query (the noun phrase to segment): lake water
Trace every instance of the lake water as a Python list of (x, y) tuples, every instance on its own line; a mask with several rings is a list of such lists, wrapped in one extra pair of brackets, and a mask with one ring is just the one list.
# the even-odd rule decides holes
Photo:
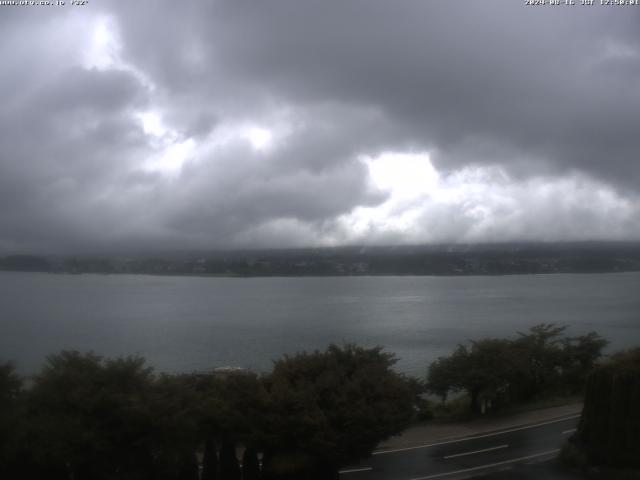
[(450, 351), (457, 343), (492, 335), (510, 336), (542, 321), (568, 325), (570, 335), (595, 330), (611, 341), (610, 350), (640, 345), (640, 274), (543, 275), (476, 277), (213, 278), (118, 275), (63, 275), (0, 272), (0, 359), (14, 360), (22, 374), (38, 371), (47, 354), (64, 349), (92, 350), (106, 356), (141, 354), (158, 370), (171, 372), (200, 370), (229, 364), (267, 371), (274, 359), (285, 353), (325, 348), (331, 342), (355, 342), (367, 346), (381, 345), (399, 356), (398, 369), (414, 375), (424, 375), (429, 361)]

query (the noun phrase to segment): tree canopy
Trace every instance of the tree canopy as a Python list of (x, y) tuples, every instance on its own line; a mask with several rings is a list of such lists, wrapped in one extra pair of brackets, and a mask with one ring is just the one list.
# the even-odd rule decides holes
[[(338, 468), (368, 456), (380, 441), (403, 430), (416, 415), (422, 384), (393, 370), (396, 358), (379, 347), (369, 348), (349, 344), (329, 346), (326, 350), (285, 356), (275, 361), (271, 372), (261, 375), (246, 371), (181, 374), (155, 374), (142, 357), (104, 358), (92, 353), (65, 351), (49, 356), (41, 371), (29, 382), (23, 382), (11, 364), (0, 364), (0, 474), (1, 478), (80, 480), (195, 480), (199, 477), (198, 462), (202, 461), (202, 478), (228, 480), (247, 478), (312, 480), (337, 478)], [(469, 394), (474, 411), (525, 400), (553, 391), (577, 391), (597, 361), (606, 342), (594, 332), (576, 337), (563, 337), (564, 328), (542, 323), (514, 339), (487, 338), (458, 346), (451, 354), (432, 363), (428, 374), (428, 391), (443, 397), (454, 391)], [(616, 376), (617, 392), (636, 377)], [(592, 421), (584, 426), (585, 435), (597, 430)], [(621, 366), (633, 363), (621, 357), (616, 360)]]
[(640, 347), (611, 356), (609, 361), (598, 367), (589, 375), (586, 387), (583, 411), (578, 429), (574, 440), (593, 463), (617, 467), (640, 467), (640, 412), (637, 407), (640, 403)]
[(198, 454), (202, 456), (204, 479), (240, 479), (239, 456), (244, 458), (244, 478), (257, 478), (259, 452), (265, 453), (263, 461), (271, 478), (333, 478), (339, 466), (369, 454), (379, 441), (402, 430), (411, 419), (417, 391), (414, 383), (392, 369), (395, 359), (381, 349), (331, 345), (325, 352), (303, 353), (276, 360), (272, 373), (261, 376), (252, 373), (156, 375), (141, 357), (107, 359), (94, 354), (66, 351), (49, 356), (41, 371), (26, 389), (10, 364), (0, 364), (0, 473), (3, 478), (101, 480), (196, 480), (198, 476)]
[(520, 333), (516, 339), (488, 338), (471, 342), (467, 345), (459, 345), (451, 355), (439, 358), (429, 366), (427, 378), (428, 391), (445, 399), (451, 393), (464, 392), (470, 396), (470, 407), (473, 413), (483, 412), (487, 408), (496, 408), (509, 403), (528, 401), (549, 393), (575, 393), (581, 391), (587, 376), (600, 356), (607, 341), (594, 332), (576, 337), (563, 337), (566, 327), (543, 323), (533, 327), (526, 333)]
[(418, 392), (415, 384), (390, 368), (395, 362), (395, 357), (379, 348), (368, 349), (352, 345), (341, 347), (332, 344), (326, 351), (288, 356), (276, 362), (273, 371), (266, 381), (271, 400), (270, 429), (274, 434), (267, 444), (272, 454), (272, 462), (280, 463), (277, 468), (286, 469), (284, 458), (301, 470), (335, 472), (338, 467), (367, 456), (380, 441), (403, 430), (411, 420)]

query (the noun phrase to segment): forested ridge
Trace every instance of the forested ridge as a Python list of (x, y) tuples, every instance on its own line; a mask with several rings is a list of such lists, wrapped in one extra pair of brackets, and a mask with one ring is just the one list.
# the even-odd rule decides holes
[(86, 254), (49, 256), (37, 255), (6, 255), (0, 258), (0, 270), (81, 274), (83, 273), (238, 276), (350, 276), (373, 275), (487, 275), (565, 273), (596, 273), (640, 271), (640, 244), (620, 242), (584, 242), (580, 243), (554, 243), (397, 246), (399, 247), (362, 246), (327, 248), (184, 252), (174, 252), (135, 254), (90, 255)]

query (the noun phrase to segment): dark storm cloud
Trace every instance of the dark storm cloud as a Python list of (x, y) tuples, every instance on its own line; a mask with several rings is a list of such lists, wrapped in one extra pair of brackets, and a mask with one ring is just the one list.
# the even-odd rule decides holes
[[(230, 45), (239, 45), (243, 55), (230, 55), (231, 61), (248, 77), (269, 78), (275, 90), (299, 92), (300, 96), (338, 99), (379, 105), (388, 115), (411, 130), (416, 141), (441, 150), (440, 162), (456, 161), (445, 154), (465, 142), (491, 141), (511, 147), (515, 158), (521, 151), (562, 167), (583, 169), (618, 180), (639, 180), (635, 155), (640, 145), (637, 133), (640, 96), (631, 86), (638, 80), (639, 11), (578, 11), (528, 10), (516, 2), (434, 3), (426, 2), (365, 3), (348, 8), (329, 9), (321, 7), (300, 9), (292, 16), (292, 3), (275, 13), (264, 4), (265, 12), (236, 15), (238, 19), (251, 18), (250, 25), (228, 27)], [(631, 49), (636, 54), (619, 54), (616, 49)], [(233, 11), (242, 7), (242, 2), (234, 4)]]
[(139, 93), (139, 84), (129, 73), (118, 71), (99, 72), (95, 70), (86, 70), (78, 67), (74, 67), (51, 79), (50, 88), (41, 90), (39, 97), (34, 98), (37, 105), (45, 111), (55, 113), (84, 109), (90, 112), (107, 113), (125, 108), (134, 103)]
[[(346, 242), (511, 239), (637, 238), (640, 136), (638, 132), (640, 105), (640, 9), (631, 7), (528, 7), (513, 1), (456, 2), (376, 1), (307, 2), (274, 0), (267, 2), (106, 2), (75, 12), (56, 9), (55, 16), (14, 10), (0, 21), (9, 41), (1, 45), (3, 109), (0, 113), (0, 218), (4, 226), (0, 248), (117, 248), (152, 243), (162, 246), (217, 246)], [(409, 203), (373, 185), (363, 158), (375, 158), (386, 152), (428, 152), (441, 177), (430, 187), (457, 193), (430, 197), (418, 193)], [(385, 205), (392, 216), (416, 210), (399, 231), (388, 218), (355, 234), (356, 213)], [(251, 128), (268, 129), (273, 138), (267, 148), (250, 147)], [(489, 175), (475, 177), (468, 172), (474, 167), (504, 171), (506, 186)], [(96, 50), (86, 50), (101, 22), (108, 27)], [(163, 125), (142, 128), (143, 114)], [(483, 195), (469, 194), (468, 181)]]
[(12, 48), (2, 50), (4, 69), (0, 79), (3, 89), (3, 108), (0, 113), (0, 219), (3, 228), (0, 237), (0, 247), (8, 251), (54, 251), (63, 248), (85, 248), (105, 234), (95, 235), (98, 225), (107, 226), (105, 211), (90, 209), (97, 199), (105, 195), (111, 184), (117, 184), (121, 166), (131, 160), (133, 154), (144, 149), (147, 143), (138, 124), (132, 121), (130, 110), (145, 102), (145, 94), (136, 79), (129, 73), (121, 71), (99, 71), (81, 68), (74, 43), (78, 38), (61, 36), (59, 31), (65, 27), (77, 27), (76, 34), (83, 32), (78, 25), (81, 19), (72, 16), (58, 24), (49, 17), (33, 19), (31, 25), (22, 14), (19, 29), (9, 29)]
[[(124, 34), (143, 65), (173, 91), (182, 92), (193, 89), (210, 95), (213, 101), (228, 102), (219, 96), (227, 91), (244, 93), (252, 103), (260, 93), (298, 103), (332, 101), (380, 107), (394, 124), (401, 122), (415, 141), (445, 152), (458, 150), (461, 144), (471, 145), (492, 142), (510, 146), (513, 158), (526, 153), (566, 168), (579, 167), (618, 180), (639, 179), (632, 152), (638, 147), (637, 123), (640, 94), (632, 87), (639, 80), (640, 10), (632, 8), (527, 8), (518, 2), (392, 2), (350, 1), (329, 5), (325, 2), (291, 2), (219, 2), (214, 6), (182, 9), (172, 6), (170, 11), (180, 19), (162, 36), (166, 22), (157, 21), (163, 10), (140, 7), (136, 14), (123, 12), (123, 25), (138, 24), (143, 16), (150, 15), (157, 32), (124, 27)], [(201, 68), (189, 64), (188, 44), (206, 60)], [(150, 32), (161, 44), (148, 41)], [(444, 164), (456, 158), (439, 158)], [(242, 94), (236, 103), (242, 108)], [(210, 82), (200, 82), (210, 74)]]

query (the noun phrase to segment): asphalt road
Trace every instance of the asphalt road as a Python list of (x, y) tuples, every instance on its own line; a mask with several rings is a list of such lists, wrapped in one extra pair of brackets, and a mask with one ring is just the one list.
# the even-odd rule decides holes
[(573, 415), (568, 417), (561, 418), (524, 426), (519, 426), (463, 438), (416, 446), (376, 452), (367, 460), (342, 470), (340, 476), (342, 480), (428, 480), (433, 479), (452, 480), (482, 475), (524, 465), (536, 463), (553, 458), (566, 440), (575, 430), (580, 415)]

